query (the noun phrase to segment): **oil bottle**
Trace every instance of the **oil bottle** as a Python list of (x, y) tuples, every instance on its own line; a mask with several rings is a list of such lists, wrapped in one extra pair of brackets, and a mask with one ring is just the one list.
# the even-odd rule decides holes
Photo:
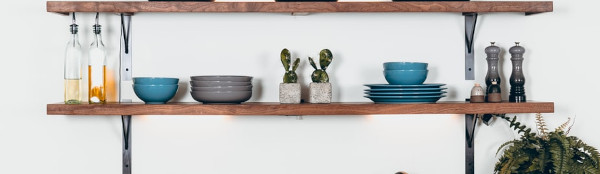
[(64, 67), (64, 98), (65, 104), (80, 104), (82, 99), (82, 61), (83, 57), (82, 50), (79, 40), (78, 35), (78, 26), (76, 23), (75, 13), (73, 13), (72, 23), (70, 27), (71, 38), (67, 45), (65, 52)]
[(99, 25), (99, 13), (97, 13), (95, 20), (95, 25), (93, 25), (94, 40), (91, 45), (89, 50), (88, 65), (88, 84), (89, 104), (101, 104), (106, 103), (106, 51), (104, 45), (102, 41), (101, 30), (101, 25)]

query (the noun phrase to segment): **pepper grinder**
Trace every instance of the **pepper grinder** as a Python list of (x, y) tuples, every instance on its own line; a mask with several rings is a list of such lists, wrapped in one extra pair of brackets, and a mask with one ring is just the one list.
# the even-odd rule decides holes
[(485, 80), (486, 84), (486, 91), (488, 95), (486, 95), (486, 101), (490, 102), (489, 101), (489, 97), (490, 87), (492, 86), (492, 82), (496, 82), (496, 88), (492, 91), (500, 91), (500, 87), (501, 81), (499, 74), (499, 69), (498, 65), (499, 59), (499, 55), (501, 51), (500, 47), (496, 46), (495, 47), (495, 42), (491, 42), (491, 46), (488, 46), (485, 50), (487, 57), (486, 59), (488, 64), (488, 69)]
[(525, 82), (525, 78), (523, 74), (522, 65), (523, 60), (524, 60), (523, 56), (525, 49), (521, 46), (519, 46), (520, 42), (515, 42), (516, 45), (510, 48), (509, 51), (511, 53), (512, 69), (512, 73), (510, 77), (510, 83), (511, 87), (510, 91), (509, 100), (511, 102), (526, 102), (525, 88), (524, 87)]

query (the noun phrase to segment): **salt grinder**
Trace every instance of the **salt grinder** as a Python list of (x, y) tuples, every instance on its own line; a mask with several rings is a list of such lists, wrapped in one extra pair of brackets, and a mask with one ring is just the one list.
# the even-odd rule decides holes
[(509, 51), (511, 55), (512, 67), (512, 73), (510, 77), (510, 83), (511, 87), (510, 91), (509, 100), (511, 102), (526, 102), (525, 88), (524, 87), (525, 82), (525, 78), (523, 74), (522, 63), (524, 59), (523, 56), (525, 49), (521, 46), (519, 42), (515, 42), (516, 45), (510, 48)]
[(489, 97), (490, 87), (492, 86), (492, 82), (496, 82), (496, 85), (498, 89), (493, 89), (499, 91), (500, 91), (500, 87), (501, 81), (499, 74), (499, 68), (498, 64), (499, 60), (499, 55), (501, 51), (500, 47), (496, 46), (495, 47), (495, 42), (491, 42), (491, 46), (488, 46), (485, 50), (486, 55), (487, 53), (487, 58), (486, 58), (488, 65), (488, 69), (485, 80), (486, 84), (486, 91), (488, 95), (486, 97), (486, 101), (490, 102), (489, 101)]

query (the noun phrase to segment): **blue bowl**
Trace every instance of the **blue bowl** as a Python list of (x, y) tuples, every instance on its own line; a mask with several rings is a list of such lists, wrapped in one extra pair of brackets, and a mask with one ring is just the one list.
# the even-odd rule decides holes
[(170, 78), (152, 77), (134, 77), (133, 80), (134, 84), (149, 85), (174, 85), (178, 84), (179, 80), (178, 78)]
[(135, 94), (142, 100), (147, 104), (164, 104), (174, 97), (178, 89), (178, 85), (144, 85), (134, 84), (133, 87)]
[(421, 85), (426, 80), (428, 72), (428, 70), (385, 70), (384, 73), (385, 78), (388, 83), (392, 85)]
[(384, 66), (384, 70), (427, 70), (428, 64), (429, 63), (417, 62), (387, 62), (383, 64)]

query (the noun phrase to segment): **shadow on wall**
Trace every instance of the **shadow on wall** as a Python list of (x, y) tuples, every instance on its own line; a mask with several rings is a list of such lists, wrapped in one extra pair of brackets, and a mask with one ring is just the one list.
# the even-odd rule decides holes
[(190, 89), (189, 91), (190, 87), (189, 82), (181, 82), (177, 85), (179, 85), (179, 87), (175, 96), (169, 101), (177, 102), (181, 102), (186, 95), (189, 95)]
[(344, 62), (340, 58), (341, 53), (336, 52), (332, 52), (333, 58), (331, 63), (327, 69), (328, 72), (327, 72), (330, 78), (330, 82), (332, 85), (332, 101), (340, 101), (340, 97), (343, 90), (343, 89), (339, 84), (337, 81), (338, 77), (338, 74), (336, 73), (337, 67), (338, 67)]
[[(510, 62), (510, 55), (504, 47), (500, 46), (501, 47), (502, 47), (501, 51), (499, 55), (499, 61), (498, 65), (499, 75), (501, 79), (501, 95), (503, 100), (508, 100), (509, 96), (510, 87), (510, 83), (509, 79), (511, 71), (508, 72), (508, 76), (505, 74), (503, 65), (504, 66), (508, 62)], [(508, 63), (508, 66), (510, 66), (510, 63)], [(507, 57), (504, 56), (509, 56)]]
[(254, 77), (252, 83), (252, 98), (249, 100), (254, 101), (260, 101), (262, 98), (263, 91), (262, 82), (263, 80), (260, 78), (258, 78)]

